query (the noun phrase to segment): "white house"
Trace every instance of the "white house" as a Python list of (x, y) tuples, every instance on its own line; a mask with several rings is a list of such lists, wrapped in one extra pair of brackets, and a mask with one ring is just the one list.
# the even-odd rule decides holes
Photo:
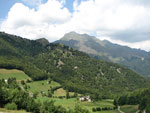
[(83, 96), (78, 99), (81, 101), (86, 101), (91, 102), (91, 100), (90, 96)]
[(9, 82), (7, 81), (9, 80), (5, 79), (5, 83)]

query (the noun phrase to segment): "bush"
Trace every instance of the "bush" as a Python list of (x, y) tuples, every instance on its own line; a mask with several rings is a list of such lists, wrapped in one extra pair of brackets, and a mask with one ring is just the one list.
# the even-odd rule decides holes
[(92, 111), (95, 112), (98, 110), (96, 108), (92, 108)]
[(14, 103), (9, 103), (5, 105), (5, 108), (9, 110), (17, 110), (17, 105)]
[(96, 108), (97, 111), (101, 111), (101, 108), (99, 107)]

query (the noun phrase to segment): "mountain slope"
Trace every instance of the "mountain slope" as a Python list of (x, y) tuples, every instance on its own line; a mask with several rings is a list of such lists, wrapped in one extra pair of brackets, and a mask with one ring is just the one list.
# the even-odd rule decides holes
[[(110, 97), (121, 94), (125, 92), (132, 91), (132, 90), (149, 86), (149, 81), (144, 78), (136, 73), (128, 69), (117, 64), (111, 63), (105, 61), (97, 60), (93, 58), (82, 52), (73, 49), (67, 46), (60, 44), (53, 44), (43, 45), (35, 40), (36, 41), (24, 39), (23, 38), (10, 35), (4, 33), (0, 33), (0, 43), (3, 43), (3, 46), (0, 46), (0, 67), (7, 68), (16, 68), (22, 70), (30, 76), (34, 80), (41, 80), (50, 78), (60, 83), (67, 90), (81, 93), (86, 94), (84, 93), (89, 93), (99, 97)], [(12, 54), (9, 53), (12, 52)]]
[(150, 69), (149, 71), (150, 63), (150, 53), (149, 53), (145, 51), (136, 49), (132, 49), (126, 46), (121, 46), (116, 44), (110, 43), (112, 42), (106, 41), (107, 40), (102, 41), (94, 37), (90, 36), (86, 34), (78, 34), (74, 32), (69, 32), (71, 33), (68, 33), (61, 39), (53, 43), (61, 43), (74, 48), (78, 50), (89, 54), (90, 55), (95, 57), (96, 58), (104, 60), (109, 61), (120, 64), (124, 65), (133, 70), (136, 71), (136, 72), (146, 76), (150, 75)]

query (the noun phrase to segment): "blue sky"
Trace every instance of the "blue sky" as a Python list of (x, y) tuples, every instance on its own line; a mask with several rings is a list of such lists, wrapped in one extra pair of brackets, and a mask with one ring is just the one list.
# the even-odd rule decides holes
[(0, 14), (0, 18), (3, 19), (6, 17), (9, 10), (13, 5), (15, 3), (20, 0), (0, 0), (0, 9), (1, 7)]
[[(11, 7), (16, 3), (23, 3), (25, 5), (30, 6), (28, 7), (33, 8), (37, 7), (30, 4), (23, 2), (23, 0), (0, 0), (0, 8), (3, 10), (0, 10), (0, 19), (2, 19), (6, 18), (7, 15)], [(73, 13), (73, 4), (74, 0), (66, 0), (66, 2), (64, 6), (65, 7), (67, 7), (71, 13), (72, 11)], [(42, 0), (42, 4), (43, 3), (47, 2), (47, 0)], [(79, 5), (81, 1), (82, 0), (78, 0)]]
[(43, 37), (47, 38), (51, 42), (60, 39), (66, 33), (73, 31), (83, 34), (86, 33), (90, 35), (94, 35), (101, 40), (108, 40), (115, 43), (128, 46), (134, 48), (139, 48), (148, 51), (150, 51), (150, 9), (150, 0), (0, 0), (0, 30), (8, 33), (18, 35), (30, 39), (35, 39)]

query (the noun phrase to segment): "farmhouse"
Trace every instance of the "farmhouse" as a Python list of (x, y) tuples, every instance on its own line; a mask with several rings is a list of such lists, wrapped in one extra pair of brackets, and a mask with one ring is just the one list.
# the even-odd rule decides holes
[(78, 99), (81, 101), (86, 101), (91, 102), (91, 100), (90, 96), (83, 96)]
[(7, 81), (9, 80), (5, 79), (5, 83), (9, 82)]

